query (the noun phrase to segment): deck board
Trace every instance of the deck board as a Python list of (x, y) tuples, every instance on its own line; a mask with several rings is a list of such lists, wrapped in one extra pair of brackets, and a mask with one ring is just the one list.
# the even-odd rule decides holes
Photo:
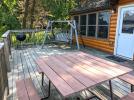
[(29, 56), (31, 55), (29, 53), (26, 49), (25, 52), (22, 53), (26, 54), (25, 59), (25, 60), (27, 64), (28, 73), (30, 73), (30, 76), (32, 80), (33, 81), (35, 86), (39, 91), (39, 92), (41, 95), (42, 96), (43, 96), (42, 91), (40, 88), (40, 85), (38, 81), (37, 74), (36, 76), (35, 71), (37, 72), (37, 71), (33, 69), (36, 68), (36, 64), (35, 67), (33, 64), (35, 63), (31, 63), (35, 61), (30, 60)]
[[(12, 72), (8, 73), (9, 85), (9, 90), (10, 94), (8, 100), (17, 100), (16, 93), (16, 86), (15, 81), (19, 79), (23, 79), (28, 77), (32, 77), (31, 78), (34, 83), (34, 84), (38, 90), (38, 94), (39, 93), (41, 97), (45, 95), (47, 95), (48, 84), (48, 80), (46, 76), (45, 77), (44, 86), (46, 87), (42, 88), (41, 85), (41, 75), (38, 73), (37, 68), (38, 70), (38, 66), (35, 62), (36, 58), (37, 60), (39, 56), (44, 56), (44, 57), (52, 55), (54, 55), (58, 54), (58, 55), (70, 52), (75, 52), (75, 50), (68, 50), (60, 49), (56, 47), (53, 45), (46, 45), (48, 46), (44, 46), (44, 47), (42, 50), (40, 46), (32, 47), (21, 50), (16, 50), (12, 48), (12, 58), (10, 61), (11, 71)], [(115, 80), (112, 80), (114, 91), (114, 93), (117, 95), (114, 97), (118, 96), (122, 97), (130, 92), (130, 85), (125, 82), (122, 81), (118, 79), (113, 79)], [(106, 82), (100, 86), (94, 87), (89, 90), (91, 90), (100, 97), (104, 100), (108, 100), (109, 98), (109, 97), (108, 93), (104, 93), (103, 89), (104, 90), (106, 89), (108, 92), (109, 90), (108, 83)], [(55, 88), (52, 84), (51, 91), (52, 89), (51, 96), (48, 100), (61, 100), (62, 98), (59, 93)], [(87, 90), (86, 90), (77, 94), (78, 97), (79, 95), (82, 99), (87, 97), (91, 95), (91, 93)], [(77, 96), (73, 95), (70, 97), (69, 96), (69, 100), (75, 100)], [(79, 75), (79, 72), (76, 73)], [(71, 62), (67, 64), (71, 64)], [(96, 100), (98, 99), (94, 99), (92, 100)], [(71, 73), (73, 74), (72, 71)], [(85, 49), (84, 51), (86, 51)], [(99, 60), (98, 58), (97, 60)], [(116, 66), (115, 64), (114, 66)]]

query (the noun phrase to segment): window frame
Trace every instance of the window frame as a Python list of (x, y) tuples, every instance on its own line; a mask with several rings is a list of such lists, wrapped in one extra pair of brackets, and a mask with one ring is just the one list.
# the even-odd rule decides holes
[[(87, 14), (83, 14), (79, 15), (79, 28), (81, 33), (81, 26), (82, 26), (86, 27), (86, 31), (85, 29), (86, 32), (85, 35), (81, 35), (84, 36), (88, 37), (87, 36)], [(81, 19), (81, 16), (85, 15), (86, 15), (86, 24), (85, 25), (81, 25), (81, 21), (80, 23)]]
[[(101, 39), (109, 39), (110, 27), (110, 20), (111, 16), (110, 11), (99, 11), (97, 14), (97, 34), (96, 38)], [(109, 24), (107, 25), (99, 25), (99, 13), (101, 13), (102, 12), (109, 12), (110, 16), (109, 14)], [(98, 37), (98, 33), (99, 29), (98, 31), (99, 27), (100, 26), (108, 26), (108, 33), (107, 38), (104, 38)]]
[[(79, 23), (78, 27), (80, 30), (80, 26), (86, 26), (86, 34), (81, 36), (90, 37), (92, 38), (105, 40), (109, 39), (110, 28), (110, 24), (111, 16), (110, 10), (105, 10), (103, 11), (99, 11), (95, 12), (87, 13), (76, 15), (73, 16), (73, 20), (74, 18), (74, 16), (78, 16), (79, 18), (79, 22), (78, 25)], [(102, 12), (109, 12), (110, 16), (109, 14), (109, 24), (107, 25), (99, 25), (99, 13), (101, 13)], [(108, 26), (108, 34), (107, 38), (104, 38), (98, 37), (98, 30), (99, 26)], [(87, 16), (91, 14), (96, 14), (96, 25), (89, 25), (88, 21), (89, 17)], [(96, 26), (96, 29), (95, 36), (88, 36), (88, 27), (90, 26)], [(81, 18), (80, 17), (82, 15), (86, 15), (86, 25), (80, 25)]]
[[(89, 19), (89, 15), (92, 14), (96, 14), (96, 25), (89, 25), (89, 20), (88, 19), (87, 21), (87, 35), (85, 36), (90, 37), (97, 38), (96, 33), (97, 35), (97, 13), (95, 12), (91, 12), (93, 13), (89, 13), (88, 12), (87, 17)], [(96, 27), (95, 30), (95, 36), (88, 36), (88, 32), (89, 26), (95, 26)]]

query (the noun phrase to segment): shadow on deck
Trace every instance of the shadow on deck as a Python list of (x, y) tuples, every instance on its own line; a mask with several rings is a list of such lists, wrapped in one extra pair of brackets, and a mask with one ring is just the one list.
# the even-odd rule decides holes
[[(45, 45), (43, 49), (42, 50), (40, 46), (24, 48), (19, 50), (12, 48), (12, 57), (10, 60), (10, 62), (11, 72), (8, 73), (9, 89), (10, 94), (8, 98), (8, 100), (17, 100), (16, 90), (16, 86), (15, 81), (19, 79), (22, 79), (30, 77), (38, 90), (38, 92), (42, 98), (45, 95), (47, 95), (48, 85), (48, 80), (46, 76), (45, 78), (44, 87), (41, 87), (41, 76), (38, 72), (38, 66), (35, 62), (36, 59), (40, 56), (47, 56), (59, 54), (63, 54), (69, 52), (74, 52), (77, 50), (72, 50), (69, 48), (64, 47), (60, 48), (55, 45)], [(68, 100), (76, 100), (76, 95), (80, 97), (82, 99), (80, 100), (86, 99), (86, 98), (91, 96), (92, 94), (88, 91), (90, 90), (99, 97), (103, 100), (108, 100), (110, 99), (109, 94), (110, 96), (109, 87), (109, 86), (107, 82), (105, 82), (105, 83), (93, 88), (91, 88), (88, 90), (83, 91), (79, 93), (74, 96), (69, 97)], [(113, 81), (112, 79), (113, 87), (114, 97), (116, 100), (130, 92), (130, 85), (118, 79), (114, 79)], [(51, 88), (51, 95), (49, 99), (47, 100), (62, 100), (62, 98), (60, 94), (57, 91), (53, 85)], [(82, 50), (82, 51), (104, 58), (108, 55), (102, 52), (89, 48), (85, 49)], [(95, 98), (91, 100), (97, 100), (97, 98)]]

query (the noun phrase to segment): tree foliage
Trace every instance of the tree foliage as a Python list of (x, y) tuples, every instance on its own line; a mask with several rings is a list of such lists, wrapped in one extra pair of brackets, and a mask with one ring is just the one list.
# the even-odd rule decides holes
[(20, 23), (17, 18), (15, 14), (15, 12), (16, 0), (3, 0), (0, 5), (0, 35), (2, 35), (5, 31), (13, 29), (19, 29), (20, 27)]
[(43, 7), (48, 10), (50, 15), (51, 15), (51, 19), (62, 19), (60, 20), (65, 19), (69, 19), (69, 11), (76, 6), (76, 0), (42, 0), (43, 3), (41, 3), (45, 6)]
[(39, 26), (44, 27), (48, 19), (61, 19), (61, 20), (65, 19), (69, 19), (69, 11), (76, 6), (76, 1), (78, 0), (0, 0), (0, 35), (4, 33), (5, 31), (10, 30), (24, 28), (36, 28), (34, 27)]

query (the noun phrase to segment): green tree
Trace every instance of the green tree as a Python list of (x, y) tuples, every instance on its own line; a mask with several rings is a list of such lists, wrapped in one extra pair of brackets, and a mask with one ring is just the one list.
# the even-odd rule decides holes
[(76, 0), (42, 0), (43, 3), (41, 3), (45, 6), (43, 7), (48, 10), (50, 15), (51, 15), (50, 19), (59, 19), (64, 20), (65, 19), (69, 19), (69, 11), (76, 6)]
[(15, 13), (16, 9), (15, 11), (16, 3), (17, 3), (16, 0), (3, 0), (0, 5), (0, 35), (2, 35), (5, 31), (9, 30), (13, 29), (11, 30), (15, 29), (19, 29), (20, 27), (20, 23), (17, 18)]

